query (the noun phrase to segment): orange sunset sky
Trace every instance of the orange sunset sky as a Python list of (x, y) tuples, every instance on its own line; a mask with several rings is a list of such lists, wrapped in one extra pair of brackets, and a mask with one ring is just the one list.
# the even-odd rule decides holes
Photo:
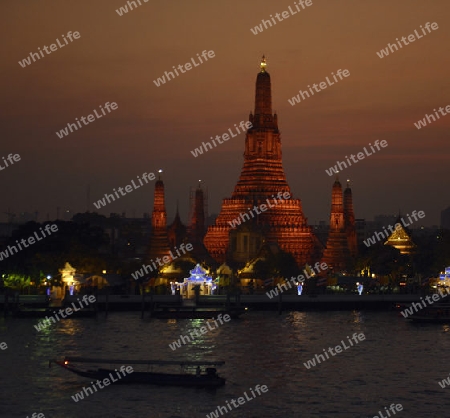
[[(249, 112), (254, 108), (255, 82), (261, 56), (265, 53), (272, 82), (272, 98), (281, 131), (284, 168), (294, 197), (302, 200), (304, 213), (310, 224), (329, 219), (332, 179), (324, 170), (377, 139), (388, 141), (388, 147), (341, 172), (341, 180), (351, 179), (356, 217), (371, 220), (373, 215), (422, 210), (426, 212), (425, 225), (439, 224), (440, 211), (450, 205), (448, 167), (450, 144), (450, 116), (446, 116), (419, 130), (413, 124), (436, 108), (450, 105), (450, 1), (403, 1), (313, 0), (311, 6), (254, 36), (250, 29), (293, 5), (294, 1), (255, 0), (214, 2), (201, 0), (180, 2), (152, 0), (119, 17), (115, 10), (126, 4), (126, 0), (4, 1), (0, 4), (1, 18), (1, 143), (0, 158), (18, 152), (22, 160), (0, 171), (1, 212), (40, 211), (40, 221), (56, 218), (56, 207), (74, 212), (87, 211), (86, 190), (90, 184), (90, 211), (96, 210), (92, 203), (141, 174), (163, 169), (169, 222), (173, 217), (178, 198), (183, 221), (187, 222), (189, 190), (200, 178), (209, 189), (209, 213), (218, 213), (222, 198), (230, 197), (241, 170), (244, 141), (243, 134), (194, 159), (190, 151), (242, 121), (247, 121)], [(112, 203), (98, 213), (124, 212), (139, 217), (153, 208), (153, 182)], [(350, 76), (292, 107), (287, 101), (310, 84), (319, 83), (338, 69), (349, 69)], [(61, 139), (54, 133), (109, 101), (118, 103), (118, 109)], [(214, 50), (215, 57), (157, 88), (152, 81), (179, 64), (184, 64), (204, 50)], [(426, 23), (436, 22), (440, 28), (380, 60), (376, 53), (396, 39), (413, 33)], [(69, 31), (78, 31), (82, 37), (22, 69), (18, 62), (45, 45), (50, 45)]]

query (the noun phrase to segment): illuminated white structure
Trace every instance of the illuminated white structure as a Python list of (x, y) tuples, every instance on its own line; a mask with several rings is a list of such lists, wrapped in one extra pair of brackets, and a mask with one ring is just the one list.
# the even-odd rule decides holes
[(190, 298), (195, 297), (195, 292), (194, 288), (199, 286), (199, 295), (208, 295), (212, 294), (212, 291), (215, 286), (211, 276), (207, 275), (209, 272), (201, 267), (198, 263), (190, 272), (191, 276), (189, 278), (185, 278), (181, 290), (183, 297)]
[(357, 290), (358, 288), (359, 295), (361, 295), (363, 291), (363, 285), (358, 282), (356, 283), (357, 285)]
[(446, 287), (450, 287), (450, 267), (446, 267), (444, 273), (440, 274), (438, 284), (440, 286)]

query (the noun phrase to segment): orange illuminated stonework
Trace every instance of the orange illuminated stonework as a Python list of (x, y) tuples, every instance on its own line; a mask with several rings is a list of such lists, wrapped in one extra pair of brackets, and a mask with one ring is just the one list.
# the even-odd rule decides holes
[[(275, 243), (283, 250), (293, 255), (300, 266), (320, 258), (320, 243), (308, 225), (303, 213), (300, 199), (293, 198), (283, 170), (280, 133), (276, 114), (272, 114), (271, 97), (271, 77), (265, 70), (265, 60), (263, 56), (260, 71), (257, 76), (254, 114), (250, 114), (249, 119), (253, 126), (246, 132), (244, 158), (242, 171), (231, 197), (223, 200), (221, 211), (214, 224), (208, 228), (204, 243), (209, 253), (217, 262), (222, 263), (230, 259), (234, 261), (243, 261), (242, 255), (249, 259), (255, 255), (263, 243)], [(232, 240), (230, 241), (231, 222), (253, 208), (267, 203), (267, 198), (272, 203), (279, 192), (288, 192), (291, 198), (286, 200), (281, 200), (266, 211), (252, 217), (233, 229)], [(233, 254), (241, 254), (234, 260)]]
[(356, 258), (358, 251), (357, 242), (357, 238), (355, 222), (355, 218), (353, 206), (352, 193), (349, 183), (347, 180), (347, 186), (344, 192), (344, 218), (345, 228), (347, 236), (348, 245), (350, 252), (351, 258)]
[(346, 189), (343, 194), (341, 184), (337, 177), (332, 188), (332, 199), (329, 232), (326, 247), (321, 260), (329, 266), (329, 272), (337, 273), (351, 270), (357, 253), (357, 241), (351, 189), (348, 183)]
[(154, 206), (151, 221), (152, 226), (150, 240), (149, 258), (152, 259), (161, 258), (170, 254), (168, 233), (167, 228), (167, 216), (165, 206), (164, 184), (160, 177), (155, 184), (154, 199)]
[(395, 224), (395, 228), (394, 232), (390, 235), (384, 245), (388, 245), (393, 247), (400, 251), (400, 254), (405, 255), (409, 255), (415, 252), (416, 246), (412, 240), (406, 228), (404, 228), (402, 224), (402, 220), (399, 213), (399, 215)]

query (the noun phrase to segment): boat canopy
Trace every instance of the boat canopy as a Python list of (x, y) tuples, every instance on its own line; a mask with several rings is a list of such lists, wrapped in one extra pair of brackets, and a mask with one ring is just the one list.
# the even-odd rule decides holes
[(64, 361), (75, 363), (96, 363), (119, 364), (137, 364), (160, 365), (168, 365), (191, 366), (220, 366), (226, 363), (223, 361), (192, 361), (174, 360), (170, 361), (158, 360), (141, 360), (119, 359), (99, 359), (80, 357), (65, 357)]

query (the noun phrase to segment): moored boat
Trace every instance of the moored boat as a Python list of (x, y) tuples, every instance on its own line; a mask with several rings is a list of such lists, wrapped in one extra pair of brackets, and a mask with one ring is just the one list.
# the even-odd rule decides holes
[(165, 386), (206, 387), (212, 388), (221, 386), (225, 384), (225, 379), (218, 376), (215, 366), (220, 366), (225, 363), (222, 361), (172, 361), (148, 360), (136, 360), (96, 359), (76, 357), (65, 357), (64, 360), (51, 360), (49, 366), (53, 362), (71, 372), (83, 377), (96, 380), (108, 379), (112, 377), (117, 373), (117, 369), (112, 368), (82, 369), (78, 366), (73, 365), (72, 363), (80, 363), (120, 365), (147, 365), (148, 367), (159, 366), (181, 366), (182, 373), (171, 373), (147, 371), (135, 371), (115, 380), (118, 383), (127, 384), (149, 384)]
[(427, 306), (423, 309), (419, 310), (408, 317), (411, 321), (421, 323), (450, 323), (450, 303), (446, 302), (442, 302)]
[[(40, 309), (36, 309), (22, 308), (12, 312), (12, 316), (19, 318), (43, 318), (52, 316), (58, 308), (50, 309), (52, 308)], [(82, 310), (72, 312), (71, 316), (61, 317), (61, 319), (69, 319), (78, 318), (93, 317), (97, 315), (97, 311), (90, 309)]]

